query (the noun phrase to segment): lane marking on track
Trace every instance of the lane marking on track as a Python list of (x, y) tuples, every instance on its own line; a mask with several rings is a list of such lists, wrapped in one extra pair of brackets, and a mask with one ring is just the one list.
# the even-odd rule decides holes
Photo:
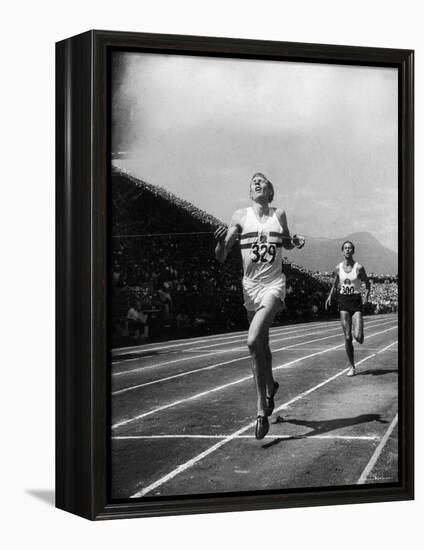
[[(349, 370), (350, 370), (350, 366), (335, 375), (329, 379), (300, 394), (285, 404), (280, 406), (273, 411), (276, 412), (280, 411), (286, 408), (290, 405), (301, 399), (306, 396), (313, 391), (326, 384), (330, 381), (334, 380)], [(396, 341), (383, 348), (377, 352), (369, 355), (354, 364), (357, 367), (366, 361), (387, 350), (394, 345), (398, 341)], [(380, 333), (376, 333), (368, 337), (376, 335)], [(382, 332), (388, 332), (389, 328), (388, 330)]]
[[(145, 353), (177, 348), (185, 346), (196, 345), (200, 343), (220, 340), (215, 344), (198, 347), (201, 349), (215, 345), (225, 345), (225, 341), (230, 340), (235, 340), (239, 339), (241, 341), (245, 340), (247, 336), (247, 330), (229, 335), (212, 335), (208, 337), (200, 337), (181, 340), (176, 340), (174, 344), (167, 344), (162, 346), (148, 347), (145, 345), (119, 349), (126, 350), (119, 354), (112, 352), (113, 356), (119, 355), (119, 357), (136, 353)], [(298, 325), (292, 325), (280, 327), (271, 327), (270, 332), (272, 336), (276, 335), (280, 336), (285, 334), (289, 334), (293, 332), (299, 332), (299, 330), (306, 332), (312, 328), (325, 327), (330, 328), (334, 325), (339, 327), (339, 321), (320, 322)], [(144, 357), (132, 357), (112, 360), (111, 364), (114, 366), (125, 363), (141, 360)], [(370, 322), (381, 321), (393, 321), (396, 319), (385, 317), (381, 317), (378, 319), (373, 318)], [(368, 320), (365, 317), (365, 322)]]
[[(310, 340), (309, 340), (305, 342), (301, 342), (296, 344), (292, 344), (288, 346), (284, 346), (280, 348), (273, 349), (272, 352), (276, 352), (283, 351), (297, 347), (299, 347), (305, 344), (311, 343), (328, 339), (338, 337), (340, 336), (339, 330), (336, 334), (323, 337)], [(390, 321), (387, 322), (379, 323), (373, 325), (369, 328), (374, 328), (380, 326), (384, 326), (390, 324)]]
[(111, 393), (112, 396), (118, 395), (144, 387), (158, 383), (163, 382), (182, 377), (188, 375), (213, 369), (236, 362), (249, 358), (249, 356), (243, 356), (243, 357), (230, 360), (200, 368), (173, 375), (156, 380), (151, 381), (124, 388), (119, 390), (116, 390)]
[(365, 484), (370, 474), (382, 452), (390, 436), (397, 424), (398, 420), (398, 414), (396, 414), (391, 423), (384, 436), (381, 440), (379, 444), (361, 475), (357, 483), (358, 484)]
[[(174, 374), (139, 384), (137, 384), (116, 390), (112, 392), (112, 396), (118, 395), (149, 386), (172, 380), (200, 372), (202, 372), (220, 367), (248, 359), (250, 359), (250, 355), (243, 355), (243, 356), (206, 366), (195, 369)], [(314, 339), (272, 350), (273, 353), (299, 347), (303, 345), (328, 339), (338, 337), (339, 333), (332, 335)], [(161, 365), (182, 361), (183, 360), (196, 359), (207, 356), (203, 354), (196, 357), (188, 357), (178, 360), (169, 361), (168, 363), (162, 363)], [(389, 322), (374, 324), (371, 328), (382, 326), (389, 324)], [(143, 370), (150, 367), (143, 367), (136, 370)], [(322, 352), (322, 347), (318, 349)]]
[[(183, 377), (189, 375), (214, 369), (232, 363), (245, 360), (250, 359), (250, 355), (246, 355), (234, 359), (194, 369), (171, 375), (165, 377), (134, 385), (112, 391), (111, 396), (119, 395), (145, 387), (156, 384)], [(328, 339), (338, 337), (339, 333), (336, 334), (292, 345), (279, 348), (272, 350), (273, 353), (290, 349), (306, 344)], [(372, 326), (372, 328), (385, 325), (389, 323), (380, 323)], [(197, 357), (188, 357), (180, 360), (196, 359)], [(178, 362), (179, 360), (174, 360), (168, 363)], [(321, 347), (319, 351), (323, 351)], [(203, 355), (198, 357), (203, 357), (205, 356)], [(243, 350), (246, 348), (240, 348)]]
[[(183, 350), (183, 353), (185, 354), (189, 353), (188, 354), (192, 353), (194, 354), (198, 353), (197, 347), (189, 350)], [(212, 355), (216, 353), (216, 350), (212, 350), (204, 352), (205, 353)], [(134, 372), (133, 370), (131, 371), (127, 371), (130, 372)]]
[[(179, 474), (190, 468), (207, 456), (255, 426), (256, 422), (255, 420), (217, 443), (179, 466), (164, 476), (130, 496), (130, 498), (139, 498), (144, 496), (175, 477)], [(280, 406), (277, 410), (281, 410), (288, 407), (291, 404), (306, 396), (334, 380), (347, 372), (350, 368), (346, 368), (326, 380), (304, 392)], [(370, 355), (358, 362), (357, 365), (370, 359), (390, 348), (395, 342), (383, 348), (378, 352)]]
[[(195, 434), (191, 435), (183, 434), (163, 435), (117, 436), (113, 436), (112, 440), (138, 440), (161, 439), (225, 439), (231, 436), (227, 435), (211, 435)], [(264, 437), (267, 439), (310, 439), (347, 440), (380, 441), (381, 437), (379, 436), (364, 436), (330, 435), (297, 435), (268, 435)], [(232, 439), (255, 439), (255, 435), (240, 435)]]
[[(310, 334), (319, 334), (320, 332), (332, 330), (337, 330), (340, 328), (336, 326), (334, 327), (331, 326), (327, 327), (314, 327), (314, 329), (322, 329), (317, 332), (310, 332), (310, 330), (305, 329), (299, 334), (300, 331), (295, 329), (290, 331), (278, 333), (273, 333), (271, 343), (276, 341), (293, 339), (300, 338)], [(184, 352), (192, 350), (200, 350), (225, 345), (226, 343), (218, 342), (216, 343), (199, 346), (194, 347), (189, 350), (184, 350)], [(244, 343), (247, 339), (247, 330), (246, 333), (240, 341)], [(286, 337), (286, 335), (294, 333), (294, 335)], [(387, 321), (388, 324), (391, 321)], [(274, 338), (277, 336), (278, 338)]]
[[(219, 350), (207, 351), (195, 357), (183, 357), (163, 362), (127, 370), (111, 373), (114, 377), (126, 375), (131, 375), (147, 369), (163, 367), (168, 365), (202, 358), (209, 356), (211, 353), (218, 354), (232, 353), (238, 351), (246, 351), (246, 345), (233, 348), (227, 348), (223, 350)], [(193, 352), (202, 348), (193, 348), (189, 350), (184, 350), (184, 353)], [(304, 334), (296, 336), (288, 337), (287, 339), (304, 337)], [(281, 338), (270, 342), (275, 344), (275, 341), (285, 340), (287, 338)], [(240, 360), (250, 356), (243, 356)], [(326, 329), (329, 330), (339, 330), (337, 329)], [(380, 324), (388, 324), (388, 322)], [(221, 365), (226, 363), (220, 363)], [(190, 371), (191, 373), (196, 371)], [(233, 360), (228, 362), (233, 362)]]
[[(140, 353), (145, 353), (159, 351), (168, 349), (171, 350), (180, 351), (175, 349), (180, 347), (187, 346), (186, 349), (181, 350), (182, 353), (192, 350), (199, 350), (219, 346), (223, 346), (227, 344), (235, 344), (238, 342), (245, 342), (247, 338), (247, 330), (243, 333), (236, 336), (223, 336), (214, 338), (215, 343), (209, 343), (200, 347), (196, 344), (202, 343), (207, 340), (198, 339), (197, 341), (189, 342), (185, 341), (181, 343), (172, 345), (140, 350)], [(273, 337), (278, 336), (282, 336), (293, 333), (299, 333), (299, 328), (287, 327), (285, 328), (290, 330), (283, 330), (275, 331), (270, 335)], [(118, 359), (111, 362), (112, 366), (142, 360), (142, 356), (125, 359)], [(310, 327), (302, 329), (302, 334), (297, 337), (300, 337), (310, 330)], [(324, 324), (328, 331), (332, 327), (333, 323), (330, 325)], [(197, 347), (189, 347), (194, 345)], [(318, 328), (319, 326), (312, 328)]]
[[(229, 333), (213, 334), (208, 336), (198, 337), (194, 337), (183, 339), (168, 340), (166, 344), (173, 348), (174, 341), (177, 346), (188, 344), (191, 341), (198, 342), (211, 340), (221, 338), (230, 338), (240, 336), (247, 333), (247, 330), (242, 330)], [(295, 327), (299, 329), (303, 328), (308, 329), (312, 326), (328, 325), (333, 324), (339, 324), (339, 319), (333, 319), (335, 320), (327, 321), (322, 320), (320, 321), (302, 323), (287, 325), (274, 326), (270, 328), (270, 332), (288, 329)], [(111, 350), (113, 356), (118, 355), (130, 354), (139, 351), (149, 351), (163, 348), (147, 348), (148, 344), (139, 345), (127, 347), (115, 348)], [(383, 314), (378, 316), (379, 319), (397, 319), (397, 315), (393, 314)], [(375, 316), (368, 315), (364, 317), (364, 321), (371, 319), (375, 319)]]
[[(376, 351), (379, 349), (375, 347), (367, 347), (360, 345), (355, 342), (354, 343), (354, 347), (361, 350), (361, 351), (365, 351), (369, 352), (372, 351)], [(299, 348), (299, 350), (304, 351), (317, 351), (322, 349), (322, 347), (318, 347), (307, 346)], [(393, 353), (397, 353), (398, 352), (397, 347), (396, 349), (393, 349), (389, 350)]]
[[(176, 343), (166, 343), (163, 345), (156, 345), (153, 347), (139, 346), (132, 348), (125, 348), (130, 350), (117, 355), (120, 357), (133, 354), (138, 352), (143, 353), (177, 348), (185, 346), (190, 346), (200, 344), (205, 342), (212, 343), (205, 346), (212, 345), (215, 341), (219, 341), (217, 345), (221, 342), (224, 342), (237, 339), (241, 340), (247, 338), (247, 329), (238, 333), (212, 335), (208, 337), (201, 337), (177, 340)], [(274, 327), (274, 330), (270, 329), (270, 334), (285, 334), (302, 330), (306, 331), (311, 329), (308, 327), (301, 327), (293, 325)], [(113, 360), (111, 364), (114, 364), (137, 360), (137, 357), (133, 358), (125, 359), (126, 358)], [(330, 323), (317, 323), (311, 328), (316, 328), (324, 324), (330, 326), (336, 323), (334, 321)]]
[[(253, 374), (230, 382), (193, 395), (161, 406), (131, 418), (122, 420), (112, 425), (112, 429), (115, 429), (167, 409), (205, 396), (210, 394), (244, 382), (253, 378)], [(336, 346), (317, 352), (300, 357), (286, 363), (278, 366), (273, 369), (274, 371), (284, 369), (290, 368), (295, 364), (299, 363), (304, 360), (344, 347), (344, 343)], [(397, 326), (372, 334), (367, 337), (370, 338), (389, 332), (389, 331), (398, 327)], [(123, 390), (117, 390), (122, 393), (123, 393)], [(373, 354), (370, 357), (377, 355)], [(359, 362), (358, 365), (362, 362)]]
[[(196, 356), (180, 357), (180, 358), (150, 365), (139, 367), (133, 369), (111, 373), (113, 377), (131, 375), (147, 369), (163, 367), (172, 364), (199, 359), (210, 356), (210, 352), (205, 352)], [(242, 346), (235, 348), (231, 348), (223, 350), (214, 350), (214, 354), (218, 355), (221, 354), (231, 353), (237, 351), (244, 351), (247, 346)], [(140, 358), (137, 359), (140, 360)]]
[[(285, 340), (296, 339), (302, 338), (306, 336), (318, 335), (326, 332), (335, 331), (340, 332), (340, 326), (335, 326), (334, 328), (331, 326), (326, 328), (318, 327), (320, 330), (313, 332), (306, 330), (300, 334), (295, 330), (279, 334), (274, 334), (270, 344), (274, 344), (277, 342)], [(184, 353), (194, 350), (200, 350), (225, 345), (220, 342), (214, 344), (201, 346), (192, 348), (188, 350), (184, 350)], [(367, 324), (367, 328), (372, 328), (376, 326), (380, 326), (389, 324), (394, 321), (391, 320), (387, 321), (377, 320), (371, 325)], [(287, 334), (293, 333), (294, 331), (295, 335), (286, 337)], [(247, 334), (243, 340), (244, 341), (246, 340)], [(276, 335), (279, 338), (275, 338)], [(241, 348), (235, 348), (237, 350)], [(228, 351), (232, 351), (230, 348)]]
[[(227, 339), (240, 337), (247, 334), (247, 329), (245, 330), (228, 333), (214, 334), (213, 335), (172, 340), (167, 341), (164, 346), (159, 346), (158, 344), (154, 344), (155, 347), (151, 348), (147, 347), (150, 344), (143, 344), (135, 346), (120, 348), (116, 348), (112, 349), (112, 355), (124, 355), (133, 353), (139, 351), (148, 351), (164, 349), (172, 347), (187, 345), (191, 343), (212, 341), (218, 339)], [(271, 333), (280, 331), (281, 330), (290, 330), (295, 327), (298, 329), (308, 329), (311, 327), (323, 325), (338, 324), (340, 320), (337, 319), (329, 321), (320, 321), (308, 323), (275, 326), (270, 328)], [(386, 319), (386, 316), (378, 316), (382, 319)], [(365, 317), (366, 320), (369, 317)]]
[[(154, 364), (112, 373), (112, 377), (131, 375), (147, 369), (158, 368), (172, 364), (204, 358), (209, 356), (211, 352), (205, 352), (197, 356), (180, 357), (180, 358)], [(271, 350), (275, 352), (281, 351), (305, 344), (339, 336), (339, 328), (332, 329), (331, 327), (321, 332), (336, 331), (334, 335), (315, 339), (300, 343)], [(218, 355), (219, 354), (233, 353), (237, 351), (245, 351), (246, 345), (238, 347), (221, 350), (215, 350), (214, 353)], [(369, 326), (369, 328), (373, 328), (389, 324), (393, 321), (386, 321), (384, 322), (379, 322)], [(303, 333), (302, 335), (285, 338), (276, 339), (271, 341), (272, 345), (281, 340), (304, 337)], [(242, 360), (251, 356), (244, 356), (238, 360)], [(179, 375), (184, 375), (184, 373), (180, 373)], [(195, 371), (190, 371), (191, 373)]]

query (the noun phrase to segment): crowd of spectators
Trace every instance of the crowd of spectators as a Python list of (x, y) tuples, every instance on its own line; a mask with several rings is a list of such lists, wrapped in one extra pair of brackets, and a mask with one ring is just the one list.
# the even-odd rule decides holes
[(185, 227), (178, 228), (178, 233), (201, 225), (205, 230), (215, 228), (219, 225), (220, 221), (216, 218), (187, 201), (159, 186), (153, 185), (136, 178), (124, 170), (112, 167), (112, 205), (113, 211), (112, 222), (119, 235), (119, 229), (123, 229), (123, 233), (130, 232), (131, 228), (141, 229), (146, 233), (164, 233), (168, 229), (176, 233), (176, 224), (183, 222)]
[[(243, 306), (241, 282), (242, 274), (240, 255), (237, 249), (232, 252), (224, 265), (218, 263), (214, 256), (215, 241), (212, 234), (201, 232), (183, 235), (163, 235), (154, 237), (120, 238), (113, 254), (112, 267), (114, 334), (117, 345), (140, 339), (156, 340), (246, 328), (247, 324), (245, 310)], [(323, 306), (329, 287), (313, 274), (285, 260), (282, 267), (287, 279), (286, 309), (276, 318), (278, 323), (303, 321), (328, 315)], [(144, 330), (136, 330), (134, 309), (138, 310)]]
[[(131, 239), (122, 239), (123, 242), (113, 255), (112, 279), (113, 283), (113, 315), (121, 320), (121, 328), (126, 328), (121, 318), (126, 317), (130, 305), (138, 301), (142, 311), (147, 317), (146, 330), (143, 336), (153, 339), (183, 336), (221, 330), (229, 330), (243, 325), (245, 317), (240, 299), (239, 268), (235, 254), (224, 267), (216, 262), (213, 255), (214, 243), (213, 234), (189, 234)], [(135, 336), (128, 332), (127, 337)]]
[(286, 288), (287, 292), (285, 301), (286, 309), (280, 315), (277, 321), (282, 322), (286, 320), (290, 322), (302, 321), (312, 319), (327, 317), (334, 314), (332, 310), (327, 312), (324, 307), (325, 300), (330, 290), (330, 282), (326, 281), (319, 277), (317, 273), (311, 271), (284, 258), (282, 269), (286, 276)]
[(377, 278), (371, 279), (371, 289), (369, 299), (373, 313), (377, 314), (382, 313), (396, 313), (398, 310), (398, 282), (397, 277), (390, 277), (383, 280)]
[[(245, 316), (239, 294), (239, 282), (241, 265), (236, 254), (232, 254), (225, 266), (219, 265), (214, 258), (214, 243), (213, 232), (220, 222), (212, 216), (161, 188), (141, 181), (115, 168), (112, 173), (112, 333), (114, 346), (142, 338), (152, 340), (233, 329), (245, 324)], [(143, 333), (135, 329), (128, 317), (130, 309), (135, 307), (138, 301), (142, 315), (146, 316)]]

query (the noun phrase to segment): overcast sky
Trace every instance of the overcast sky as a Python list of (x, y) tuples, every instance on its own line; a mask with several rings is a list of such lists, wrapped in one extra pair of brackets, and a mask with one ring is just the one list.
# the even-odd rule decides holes
[(248, 189), (251, 176), (257, 171), (264, 172), (273, 183), (276, 191), (274, 204), (286, 208), (290, 230), (310, 236), (334, 238), (358, 231), (369, 231), (385, 245), (397, 252), (397, 73), (395, 69), (330, 65), (132, 53), (115, 53), (112, 77), (112, 150), (129, 152), (132, 158), (116, 163), (148, 182), (162, 186), (226, 222), (235, 209), (249, 204)]

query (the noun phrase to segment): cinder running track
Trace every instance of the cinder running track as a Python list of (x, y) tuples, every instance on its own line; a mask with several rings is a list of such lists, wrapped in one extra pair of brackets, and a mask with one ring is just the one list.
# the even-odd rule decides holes
[(114, 350), (112, 354), (112, 499), (243, 491), (319, 487), (397, 482), (398, 469), (397, 414), (398, 394), (397, 315), (381, 315), (365, 317), (365, 341), (362, 346), (355, 344), (355, 357), (358, 375), (352, 379), (346, 376), (348, 365), (339, 321), (319, 322), (271, 328), (274, 376), (280, 385), (269, 434), (259, 442), (254, 437), (256, 397), (244, 332), (187, 339)]

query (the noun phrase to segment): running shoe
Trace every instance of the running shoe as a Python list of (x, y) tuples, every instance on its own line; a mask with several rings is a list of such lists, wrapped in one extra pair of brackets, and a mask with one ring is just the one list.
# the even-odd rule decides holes
[(267, 416), (258, 416), (257, 419), (256, 423), (255, 436), (257, 440), (263, 439), (265, 437), (269, 430), (269, 422)]

